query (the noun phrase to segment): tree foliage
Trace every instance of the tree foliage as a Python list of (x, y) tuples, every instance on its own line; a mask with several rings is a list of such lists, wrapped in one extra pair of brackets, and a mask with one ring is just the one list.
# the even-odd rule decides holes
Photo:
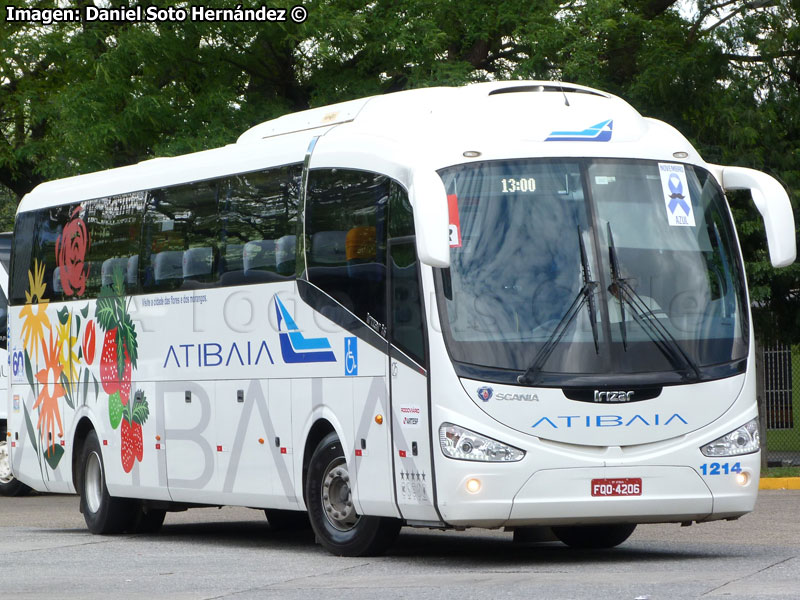
[[(534, 4), (520, 0), (377, 0), (367, 3), (351, 0), (307, 0), (308, 18), (304, 23), (180, 22), (166, 23), (74, 22), (47, 26), (5, 19), (7, 1), (0, 1), (0, 185), (19, 197), (41, 181), (231, 143), (247, 127), (287, 112), (357, 97), (422, 86), (459, 84), (490, 79), (559, 79), (597, 87), (624, 97), (644, 114), (668, 121), (686, 134), (709, 162), (749, 166), (773, 174), (790, 188), (795, 206), (800, 195), (800, 0), (742, 2), (729, 0), (543, 0)], [(758, 326), (765, 335), (800, 335), (799, 267), (776, 271), (770, 266), (761, 221), (747, 197), (730, 197), (745, 254), (753, 301), (763, 308)], [(23, 0), (14, 2), (17, 7), (53, 7), (54, 1)], [(218, 0), (205, 5), (231, 6)]]

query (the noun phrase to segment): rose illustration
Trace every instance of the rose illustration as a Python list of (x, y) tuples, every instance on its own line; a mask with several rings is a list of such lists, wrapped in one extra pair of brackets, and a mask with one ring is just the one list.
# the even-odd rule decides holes
[(82, 348), (83, 357), (87, 365), (91, 365), (94, 359), (96, 346), (96, 329), (94, 320), (91, 320), (87, 322), (83, 337)]
[(68, 296), (74, 295), (81, 296), (85, 290), (87, 274), (85, 266), (85, 256), (89, 246), (89, 238), (85, 223), (79, 215), (81, 208), (80, 204), (74, 208), (71, 214), (69, 222), (65, 225), (61, 234), (56, 242), (55, 252), (63, 291)]

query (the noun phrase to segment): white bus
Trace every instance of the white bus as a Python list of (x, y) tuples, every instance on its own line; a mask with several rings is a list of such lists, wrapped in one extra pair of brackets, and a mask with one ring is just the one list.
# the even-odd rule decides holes
[(507, 82), (398, 92), (288, 115), (254, 127), (228, 147), (45, 183), (22, 199), (16, 221), (10, 292), (12, 372), (9, 425), (12, 468), (20, 480), (38, 490), (78, 494), (91, 532), (156, 531), (167, 511), (201, 505), (238, 505), (263, 509), (274, 526), (300, 525), (307, 516), (321, 545), (339, 555), (382, 552), (404, 526), (436, 528), (506, 528), (530, 536), (552, 534), (571, 546), (611, 547), (625, 541), (638, 523), (732, 520), (754, 509), (760, 461), (752, 330), (742, 258), (723, 189), (749, 189), (764, 219), (773, 265), (789, 265), (795, 258), (794, 223), (786, 191), (773, 178), (749, 169), (706, 164), (686, 139), (669, 125), (643, 117), (618, 97), (576, 85), (541, 82)]
[(0, 236), (0, 496), (17, 496), (26, 494), (31, 488), (14, 478), (11, 469), (8, 450), (7, 415), (8, 404), (6, 400), (8, 392), (9, 371), (10, 367), (7, 346), (8, 276), (7, 271), (10, 252), (10, 234), (3, 232)]

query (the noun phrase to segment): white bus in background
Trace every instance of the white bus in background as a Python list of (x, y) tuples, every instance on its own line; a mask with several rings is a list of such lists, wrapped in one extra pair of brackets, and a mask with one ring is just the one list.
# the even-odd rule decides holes
[(793, 216), (786, 192), (772, 177), (749, 169), (706, 164), (680, 132), (661, 122), (644, 118), (621, 99), (586, 87), (547, 82), (497, 82), (457, 88), (430, 88), (362, 99), (285, 116), (255, 127), (224, 148), (41, 184), (22, 200), (16, 220), (11, 289), (10, 449), (14, 474), (37, 490), (79, 493), (88, 528), (95, 533), (158, 530), (166, 511), (200, 505), (236, 505), (263, 508), (273, 526), (301, 525), (307, 515), (320, 543), (336, 554), (359, 555), (384, 551), (402, 526), (435, 528), (508, 528), (524, 539), (553, 534), (571, 546), (611, 547), (624, 541), (638, 523), (689, 523), (737, 518), (753, 509), (758, 487), (760, 458), (751, 319), (742, 258), (723, 189), (749, 189), (764, 219), (773, 266), (789, 265), (795, 257)]
[(8, 273), (11, 245), (11, 232), (0, 233), (0, 496), (17, 496), (26, 494), (31, 488), (14, 478), (8, 456), (7, 429), (7, 400), (10, 363), (7, 348), (7, 315)]

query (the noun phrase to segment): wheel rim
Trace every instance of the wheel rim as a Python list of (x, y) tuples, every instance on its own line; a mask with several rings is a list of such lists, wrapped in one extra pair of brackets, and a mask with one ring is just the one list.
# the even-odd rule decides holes
[(0, 484), (5, 485), (11, 483), (14, 479), (13, 475), (11, 471), (11, 466), (8, 451), (7, 441), (0, 441)]
[(354, 527), (360, 518), (355, 509), (352, 498), (352, 491), (349, 484), (350, 479), (346, 464), (343, 458), (337, 458), (329, 463), (325, 471), (321, 493), (323, 511), (329, 523), (336, 529), (340, 531), (349, 531)]
[(88, 456), (84, 473), (84, 492), (86, 500), (86, 505), (90, 512), (95, 513), (100, 509), (102, 499), (103, 487), (103, 476), (101, 460), (97, 452), (91, 452)]

